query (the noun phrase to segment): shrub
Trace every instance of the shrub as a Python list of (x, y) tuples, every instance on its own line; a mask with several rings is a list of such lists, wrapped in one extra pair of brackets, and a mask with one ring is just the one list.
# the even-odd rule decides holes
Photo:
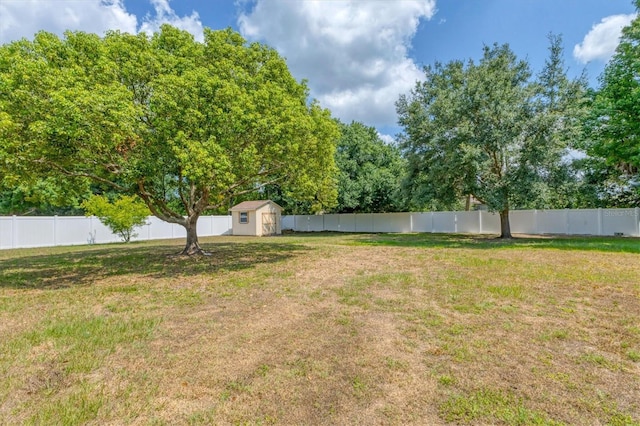
[(137, 235), (133, 233), (133, 229), (138, 226), (144, 225), (146, 220), (150, 213), (146, 205), (136, 196), (121, 196), (111, 203), (105, 196), (100, 196), (94, 195), (82, 203), (82, 207), (84, 208), (87, 215), (95, 215), (106, 226), (110, 228), (113, 233), (119, 235), (125, 242), (129, 242), (131, 238)]

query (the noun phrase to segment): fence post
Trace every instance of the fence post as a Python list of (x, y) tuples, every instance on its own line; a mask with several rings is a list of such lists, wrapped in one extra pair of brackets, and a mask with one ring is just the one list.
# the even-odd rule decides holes
[(570, 228), (569, 219), (569, 211), (566, 207), (564, 210), (565, 218), (565, 234), (568, 235), (569, 235)]
[(53, 245), (55, 246), (59, 245), (57, 243), (57, 238), (58, 216), (56, 215), (54, 215), (53, 220)]
[(598, 224), (597, 235), (600, 236), (603, 234), (603, 219), (602, 208), (598, 208), (597, 214), (598, 218)]
[(481, 210), (477, 210), (478, 215), (479, 231), (478, 233), (481, 234), (483, 234), (483, 227), (482, 218), (482, 214)]
[(534, 231), (536, 235), (540, 235), (539, 225), (538, 210), (536, 209), (535, 208), (533, 212), (534, 218)]
[(636, 206), (635, 210), (635, 214), (636, 230), (636, 236), (640, 237), (640, 208)]
[(12, 218), (11, 226), (12, 226), (11, 232), (12, 238), (12, 242), (11, 246), (12, 248), (16, 248), (17, 233), (17, 228), (16, 223), (17, 219), (15, 215), (13, 215)]

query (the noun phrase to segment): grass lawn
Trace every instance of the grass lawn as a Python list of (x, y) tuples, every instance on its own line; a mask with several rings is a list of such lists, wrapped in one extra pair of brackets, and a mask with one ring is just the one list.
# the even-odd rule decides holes
[(640, 240), (627, 238), (521, 238), (506, 242), (478, 236), (414, 234), (349, 235), (321, 233), (265, 238), (222, 237), (202, 238), (203, 247), (213, 253), (211, 257), (187, 258), (172, 256), (184, 245), (182, 240), (92, 246), (0, 251), (0, 424), (137, 424), (141, 425), (256, 424), (585, 424), (640, 425)]

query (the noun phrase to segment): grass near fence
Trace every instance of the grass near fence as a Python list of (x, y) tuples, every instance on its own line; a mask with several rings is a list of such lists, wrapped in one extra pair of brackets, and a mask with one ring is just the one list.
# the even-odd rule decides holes
[(215, 237), (203, 239), (204, 247), (212, 252), (211, 257), (187, 258), (172, 256), (181, 248), (182, 240), (96, 246), (0, 251), (0, 424), (470, 424), (640, 424), (640, 240), (620, 238), (538, 238), (503, 241), (481, 236), (413, 234), (405, 235), (320, 234), (263, 238)]

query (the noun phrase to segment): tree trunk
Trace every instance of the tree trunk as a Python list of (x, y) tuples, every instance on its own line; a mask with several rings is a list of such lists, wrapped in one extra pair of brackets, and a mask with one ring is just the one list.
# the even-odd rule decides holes
[(196, 255), (208, 255), (200, 246), (198, 241), (197, 230), (197, 221), (200, 215), (196, 215), (186, 219), (184, 226), (186, 230), (187, 236), (186, 243), (185, 247), (181, 253), (181, 255), (185, 255), (189, 256)]
[(509, 209), (507, 208), (501, 211), (500, 211), (501, 233), (500, 238), (508, 239), (512, 238), (510, 227), (509, 216)]

